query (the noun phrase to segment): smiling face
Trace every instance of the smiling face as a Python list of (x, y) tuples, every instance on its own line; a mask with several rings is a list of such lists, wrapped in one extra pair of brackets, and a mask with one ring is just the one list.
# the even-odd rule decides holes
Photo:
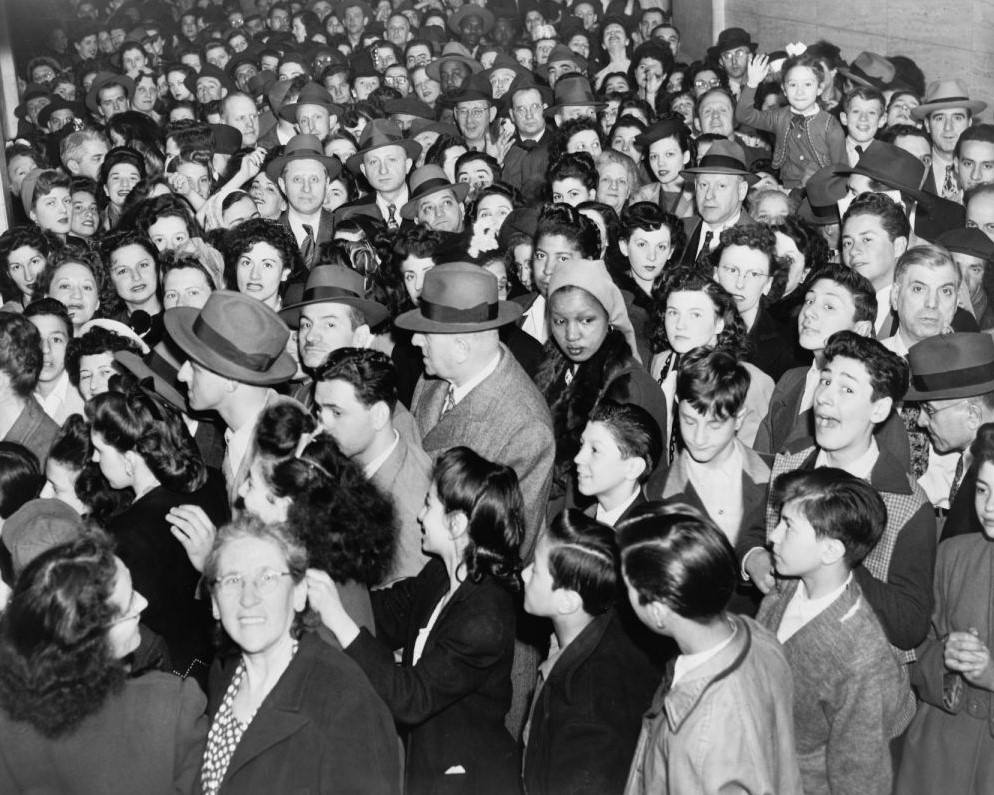
[(650, 146), (648, 152), (648, 163), (651, 172), (662, 185), (672, 185), (680, 179), (680, 171), (685, 168), (689, 162), (690, 153), (682, 151), (676, 137), (668, 137), (653, 142)]
[(714, 303), (703, 290), (673, 292), (668, 295), (664, 320), (664, 325), (668, 343), (675, 353), (682, 354), (701, 346), (713, 347), (716, 345), (718, 336), (724, 329), (724, 320), (718, 316)]
[(110, 276), (119, 297), (124, 301), (131, 311), (148, 306), (153, 301), (156, 305), (149, 314), (156, 314), (158, 310), (156, 295), (158, 284), (158, 273), (154, 258), (142, 245), (132, 244), (117, 249), (110, 255)]
[[(707, 94), (699, 103), (697, 108), (698, 118), (698, 127), (702, 133), (710, 133), (726, 137), (731, 137), (733, 131), (734, 115), (734, 109), (732, 101), (728, 95), (722, 92), (716, 91)], [(696, 79), (701, 80), (701, 74)]]
[(784, 77), (783, 86), (788, 103), (793, 110), (798, 113), (805, 113), (815, 106), (821, 92), (822, 87), (817, 75), (811, 66), (795, 66)]
[(607, 313), (602, 305), (585, 290), (574, 288), (558, 289), (549, 299), (549, 318), (552, 335), (563, 354), (573, 363), (581, 363), (590, 359), (601, 347), (610, 329)]
[(581, 437), (581, 448), (573, 460), (576, 466), (578, 491), (585, 496), (596, 497), (602, 503), (612, 504), (631, 495), (637, 478), (644, 468), (644, 462), (640, 459), (624, 458), (611, 429), (602, 422), (588, 422)]
[(878, 99), (866, 99), (859, 97), (853, 97), (848, 104), (848, 109), (840, 114), (840, 118), (845, 126), (849, 137), (857, 144), (866, 144), (870, 142), (886, 121), (882, 104)]
[(871, 378), (863, 362), (843, 356), (837, 356), (823, 367), (820, 380), (814, 391), (815, 436), (817, 444), (821, 449), (831, 453), (839, 463), (855, 460), (867, 450), (875, 425), (887, 418), (893, 403), (889, 397), (873, 400)]
[(140, 173), (134, 165), (122, 162), (114, 165), (109, 171), (104, 187), (110, 202), (116, 206), (121, 207), (131, 190), (141, 179)]
[(49, 289), (49, 296), (58, 300), (66, 306), (75, 329), (79, 328), (93, 317), (99, 305), (99, 298), (97, 282), (91, 270), (81, 263), (68, 262), (59, 266), (53, 274)]
[(964, 108), (951, 108), (933, 112), (925, 118), (925, 128), (930, 134), (934, 148), (948, 157), (952, 157), (957, 142), (962, 132), (970, 125), (971, 119), (970, 113)]

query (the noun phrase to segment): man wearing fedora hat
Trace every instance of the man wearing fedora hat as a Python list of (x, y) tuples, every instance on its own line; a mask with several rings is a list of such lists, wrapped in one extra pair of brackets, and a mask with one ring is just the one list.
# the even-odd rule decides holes
[(188, 358), (178, 373), (178, 380), (187, 385), (189, 407), (194, 411), (216, 410), (228, 429), (225, 435), (227, 445), (222, 468), (227, 486), (229, 501), (232, 505), (251, 465), (249, 450), (258, 417), (268, 405), (284, 399), (271, 388), (289, 380), (296, 372), (296, 363), (286, 350), (291, 331), (273, 310), (261, 302), (237, 292), (221, 290), (212, 293), (202, 308), (177, 307), (166, 312), (164, 320), (167, 331), (176, 345)]
[(751, 39), (750, 33), (741, 28), (733, 27), (721, 31), (714, 46), (707, 48), (708, 60), (724, 69), (728, 77), (728, 82), (733, 95), (737, 98), (746, 77), (750, 56), (756, 52), (758, 44)]
[(374, 198), (364, 197), (347, 203), (336, 210), (336, 219), (355, 212), (364, 212), (379, 218), (391, 229), (399, 228), (401, 221), (400, 210), (410, 199), (406, 178), (421, 152), (421, 146), (415, 141), (404, 137), (399, 127), (392, 121), (385, 119), (375, 119), (366, 126), (360, 139), (358, 152), (347, 159), (346, 166), (353, 174), (361, 174), (367, 179), (375, 193)]
[(954, 201), (963, 202), (963, 189), (957, 178), (954, 160), (957, 143), (961, 134), (970, 126), (974, 115), (983, 111), (987, 106), (985, 102), (970, 99), (962, 82), (956, 79), (941, 79), (928, 84), (922, 104), (912, 110), (911, 115), (917, 122), (923, 122), (932, 139), (932, 165), (923, 187), (927, 191)]
[(453, 184), (449, 182), (443, 169), (436, 165), (425, 165), (415, 170), (410, 178), (411, 199), (401, 207), (400, 214), (402, 218), (411, 220), (434, 231), (454, 233), (463, 232), (464, 210), (463, 203), (469, 191), (469, 184), (464, 182)]
[(520, 190), (527, 198), (544, 190), (545, 185), (544, 176), (548, 167), (549, 149), (553, 135), (545, 115), (552, 92), (546, 87), (536, 85), (531, 77), (515, 77), (502, 99), (502, 113), (508, 116), (514, 125), (515, 132), (502, 163), (501, 180)]
[(695, 263), (701, 254), (709, 253), (718, 246), (721, 232), (727, 228), (755, 223), (742, 206), (750, 188), (759, 178), (746, 169), (744, 149), (736, 142), (715, 141), (696, 167), (683, 170), (680, 174), (689, 181), (693, 181), (697, 216), (682, 219), (687, 236), (687, 242), (680, 258), (681, 263), (690, 264)]
[(941, 540), (964, 533), (981, 531), (974, 507), (976, 472), (969, 455), (969, 448), (982, 425), (994, 421), (994, 339), (986, 333), (955, 333), (931, 337), (913, 346), (907, 354), (911, 372), (911, 386), (904, 400), (921, 402), (918, 424), (928, 434), (933, 450), (941, 455), (958, 454), (958, 463), (949, 488), (949, 510), (944, 519)]
[(557, 82), (554, 91), (554, 103), (545, 111), (545, 115), (553, 117), (558, 127), (566, 122), (579, 118), (589, 118), (596, 121), (597, 112), (607, 106), (606, 102), (599, 100), (595, 95), (588, 78), (584, 75), (571, 73), (561, 77)]
[(312, 82), (303, 86), (294, 102), (285, 104), (280, 108), (279, 115), (294, 124), (300, 133), (314, 135), (322, 142), (339, 128), (339, 119), (343, 111), (342, 107), (334, 102), (330, 94), (323, 86)]
[(128, 111), (130, 107), (130, 100), (134, 90), (134, 83), (129, 77), (110, 72), (104, 72), (97, 75), (87, 93), (85, 103), (87, 107), (98, 120), (105, 124), (115, 115)]
[(300, 250), (306, 267), (310, 269), (318, 262), (318, 245), (331, 239), (333, 230), (333, 214), (323, 208), (325, 193), (331, 181), (341, 173), (341, 165), (337, 158), (326, 156), (317, 137), (309, 134), (299, 134), (290, 140), (282, 155), (272, 160), (265, 169), (267, 177), (278, 184), (286, 199), (288, 207), (280, 216), (279, 222), (291, 232)]
[(498, 299), (498, 286), (495, 276), (470, 263), (456, 262), (437, 265), (426, 273), (418, 308), (400, 315), (395, 322), (399, 328), (414, 332), (413, 343), (422, 350), (426, 371), (416, 387), (411, 409), (421, 433), (424, 450), (434, 457), (453, 446), (467, 445), (487, 459), (513, 467), (517, 473), (525, 503), (526, 536), (521, 547), (523, 559), (529, 559), (544, 518), (551, 482), (555, 448), (550, 411), (540, 392), (499, 337), (499, 328), (515, 321), (522, 313), (519, 305)]
[(482, 37), (488, 35), (495, 25), (495, 16), (488, 8), (470, 3), (462, 6), (449, 16), (448, 23), (450, 30), (458, 35), (460, 43), (470, 52), (475, 54)]
[(465, 46), (457, 42), (450, 42), (444, 46), (441, 56), (427, 65), (426, 74), (432, 79), (439, 83), (443, 94), (455, 93), (468, 80), (470, 76), (482, 70), (482, 65), (474, 59)]

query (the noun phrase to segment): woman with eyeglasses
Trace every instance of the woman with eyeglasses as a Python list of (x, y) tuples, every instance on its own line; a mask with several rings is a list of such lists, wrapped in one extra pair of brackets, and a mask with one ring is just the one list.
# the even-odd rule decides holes
[(158, 671), (129, 679), (129, 656), (139, 647), (139, 620), (148, 603), (134, 586), (128, 567), (114, 554), (109, 538), (90, 534), (74, 542), (49, 549), (30, 562), (20, 576), (0, 623), (0, 792), (65, 792), (128, 795), (135, 793), (193, 792), (206, 736), (205, 697), (194, 681)]

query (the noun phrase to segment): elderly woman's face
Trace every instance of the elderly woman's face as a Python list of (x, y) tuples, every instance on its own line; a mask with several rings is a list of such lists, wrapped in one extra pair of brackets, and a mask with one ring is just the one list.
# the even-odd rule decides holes
[(239, 537), (225, 542), (218, 553), (216, 581), (212, 584), (213, 611), (227, 633), (244, 652), (250, 654), (264, 654), (289, 641), (295, 613), (304, 609), (306, 602), (306, 581), (295, 584), (288, 574), (286, 557), (274, 541), (251, 537)]

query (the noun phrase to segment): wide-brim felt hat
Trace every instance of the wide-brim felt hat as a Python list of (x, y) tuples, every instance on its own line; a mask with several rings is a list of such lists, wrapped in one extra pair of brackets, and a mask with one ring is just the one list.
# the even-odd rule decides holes
[(410, 178), (410, 200), (401, 207), (400, 212), (401, 217), (407, 219), (414, 219), (417, 215), (418, 205), (421, 199), (431, 194), (446, 190), (453, 191), (459, 202), (464, 202), (470, 187), (466, 182), (453, 183), (449, 181), (442, 168), (436, 165), (429, 164), (422, 166), (414, 171)]
[(493, 74), (497, 71), (503, 69), (509, 70), (515, 73), (516, 77), (521, 77), (529, 80), (533, 80), (533, 73), (520, 64), (517, 60), (503, 52), (499, 52), (490, 68), (482, 71), (480, 74), (484, 76), (489, 81)]
[(443, 62), (450, 60), (456, 60), (465, 64), (473, 75), (483, 70), (482, 66), (460, 42), (449, 42), (444, 47), (441, 55), (425, 67), (426, 75), (437, 82), (440, 82), (440, 69)]
[(837, 169), (846, 167), (847, 164), (831, 164), (816, 171), (808, 180), (804, 189), (804, 196), (796, 213), (799, 217), (817, 226), (826, 226), (842, 223), (837, 202), (848, 193), (847, 178), (836, 173)]
[(284, 104), (280, 107), (279, 114), (283, 119), (293, 124), (297, 124), (297, 110), (302, 105), (316, 105), (326, 108), (330, 114), (340, 117), (344, 111), (341, 105), (335, 103), (329, 92), (322, 86), (316, 83), (309, 83), (302, 87), (295, 102)]
[(451, 31), (457, 34), (461, 34), (461, 25), (464, 19), (475, 15), (481, 19), (483, 27), (483, 35), (489, 34), (493, 28), (495, 23), (495, 16), (490, 10), (484, 7), (470, 3), (466, 3), (459, 8), (448, 18), (448, 25)]
[(522, 314), (522, 307), (516, 303), (499, 300), (497, 278), (477, 265), (465, 262), (451, 262), (437, 265), (426, 272), (418, 307), (399, 316), (394, 322), (397, 327), (419, 333), (468, 333), (498, 328), (516, 321)]
[(335, 7), (335, 15), (339, 20), (343, 20), (344, 12), (349, 8), (354, 7), (358, 7), (362, 10), (365, 17), (372, 21), (375, 17), (375, 12), (369, 4), (360, 0), (344, 0)]
[(52, 94), (47, 87), (39, 84), (31, 83), (26, 88), (21, 97), (21, 101), (15, 110), (15, 116), (20, 119), (26, 118), (27, 114), (27, 103), (32, 100), (43, 97), (51, 97), (53, 101), (59, 98)]
[(748, 47), (754, 54), (758, 47), (758, 43), (752, 41), (750, 33), (741, 28), (733, 27), (721, 31), (715, 44), (707, 49), (707, 58), (715, 63), (724, 52), (742, 46)]
[(436, 117), (434, 109), (413, 95), (400, 98), (388, 100), (383, 104), (384, 111), (388, 114), (393, 115), (408, 115), (422, 119), (434, 121)]
[(745, 150), (737, 142), (722, 140), (713, 143), (696, 167), (686, 169), (680, 172), (683, 176), (694, 177), (698, 174), (706, 174), (710, 173), (736, 175), (742, 177), (751, 185), (759, 181), (759, 177), (748, 170), (746, 166)]
[(337, 157), (325, 155), (319, 139), (311, 134), (299, 134), (290, 139), (284, 149), (283, 154), (273, 160), (266, 168), (266, 175), (271, 181), (276, 182), (287, 164), (295, 160), (307, 159), (319, 161), (326, 170), (330, 179), (336, 179), (341, 173), (341, 163)]
[(379, 148), (387, 146), (400, 146), (411, 160), (417, 160), (421, 152), (421, 146), (416, 141), (405, 138), (399, 126), (393, 121), (386, 119), (373, 119), (365, 128), (360, 138), (358, 151), (347, 159), (346, 166), (353, 174), (360, 174), (360, 168), (365, 154)]
[(152, 391), (170, 403), (180, 412), (188, 413), (189, 409), (186, 399), (183, 394), (158, 373), (151, 368), (141, 357), (131, 351), (121, 350), (114, 353), (113, 358), (119, 365), (137, 378), (141, 382), (151, 379)]
[(894, 145), (874, 140), (865, 149), (855, 166), (844, 166), (836, 168), (835, 173), (840, 175), (859, 174), (898, 190), (913, 197), (918, 201), (928, 201), (928, 197), (919, 187), (925, 175), (925, 167), (918, 158)]
[(359, 273), (341, 265), (321, 265), (313, 268), (309, 274), (300, 299), (282, 309), (278, 315), (294, 330), (299, 326), (300, 311), (303, 306), (320, 303), (335, 303), (353, 307), (365, 314), (366, 322), (371, 328), (377, 326), (389, 317), (389, 312), (382, 304), (364, 297), (364, 279)]
[(226, 73), (233, 82), (236, 78), (236, 73), (239, 67), (246, 65), (251, 65), (259, 72), (259, 65), (257, 56), (253, 53), (248, 51), (244, 51), (233, 56), (230, 61), (226, 64), (225, 69)]
[(935, 240), (937, 244), (943, 246), (950, 252), (963, 254), (987, 261), (994, 259), (994, 242), (983, 231), (975, 228), (961, 228), (948, 230), (939, 235)]
[(927, 338), (911, 347), (907, 356), (911, 371), (911, 387), (904, 397), (904, 401), (922, 401), (955, 399), (973, 397), (994, 391), (994, 337), (985, 333), (954, 333)]
[(672, 117), (654, 122), (644, 131), (635, 137), (634, 141), (637, 147), (644, 149), (657, 141), (672, 137), (678, 137), (682, 134), (690, 132), (682, 119)]
[(125, 87), (127, 99), (130, 101), (134, 93), (134, 81), (128, 76), (113, 72), (101, 72), (96, 75), (86, 96), (85, 101), (85, 105), (94, 114), (100, 114), (98, 95), (99, 91), (110, 83), (117, 83)]
[(840, 67), (838, 71), (845, 77), (860, 85), (882, 89), (888, 86), (894, 79), (896, 72), (894, 65), (885, 57), (876, 53), (864, 51), (848, 66)]
[(470, 76), (456, 92), (440, 96), (438, 100), (440, 104), (446, 107), (453, 107), (461, 102), (484, 101), (493, 104), (493, 94), (492, 87), (488, 79), (481, 72)]
[(235, 127), (225, 124), (209, 124), (214, 145), (214, 152), (218, 154), (226, 155), (231, 155), (238, 151), (241, 147), (242, 139), (242, 133)]
[(968, 96), (964, 85), (958, 79), (946, 79), (932, 82), (928, 85), (922, 103), (911, 111), (912, 118), (921, 121), (934, 112), (946, 109), (963, 108), (974, 114), (978, 114), (987, 108), (987, 103), (979, 100), (971, 100)]
[(598, 110), (607, 106), (607, 102), (597, 98), (587, 77), (579, 74), (567, 74), (557, 80), (553, 93), (553, 103), (545, 112), (545, 116), (552, 116), (557, 111), (565, 107), (574, 106), (587, 106)]
[[(499, 100), (501, 113), (508, 113), (512, 107), (513, 97), (516, 92), (523, 90), (535, 90), (539, 92), (542, 103), (548, 106), (552, 105), (555, 99), (553, 90), (547, 85), (536, 83), (534, 74), (526, 70), (523, 74), (519, 74), (511, 83), (507, 91)], [(551, 108), (547, 107), (543, 112), (548, 116)]]
[(579, 54), (572, 51), (565, 44), (557, 43), (550, 52), (545, 63), (536, 67), (535, 72), (544, 79), (548, 79), (549, 65), (558, 62), (571, 62), (575, 63), (581, 73), (586, 73), (588, 65), (588, 61)]
[(188, 357), (207, 369), (223, 377), (254, 386), (269, 386), (288, 381), (297, 371), (297, 364), (286, 349), (291, 331), (272, 308), (253, 298), (230, 290), (212, 292), (203, 308), (178, 307), (167, 310), (164, 315), (165, 328), (174, 342)]
[(52, 115), (59, 110), (69, 110), (73, 112), (74, 116), (78, 116), (79, 112), (78, 104), (70, 102), (54, 94), (51, 101), (38, 113), (38, 123), (40, 127), (45, 128)]
[(425, 132), (436, 132), (441, 135), (450, 135), (454, 137), (460, 137), (460, 132), (456, 126), (447, 122), (435, 121), (430, 119), (418, 118), (414, 118), (411, 122), (409, 130), (409, 137), (413, 139), (416, 136)]

